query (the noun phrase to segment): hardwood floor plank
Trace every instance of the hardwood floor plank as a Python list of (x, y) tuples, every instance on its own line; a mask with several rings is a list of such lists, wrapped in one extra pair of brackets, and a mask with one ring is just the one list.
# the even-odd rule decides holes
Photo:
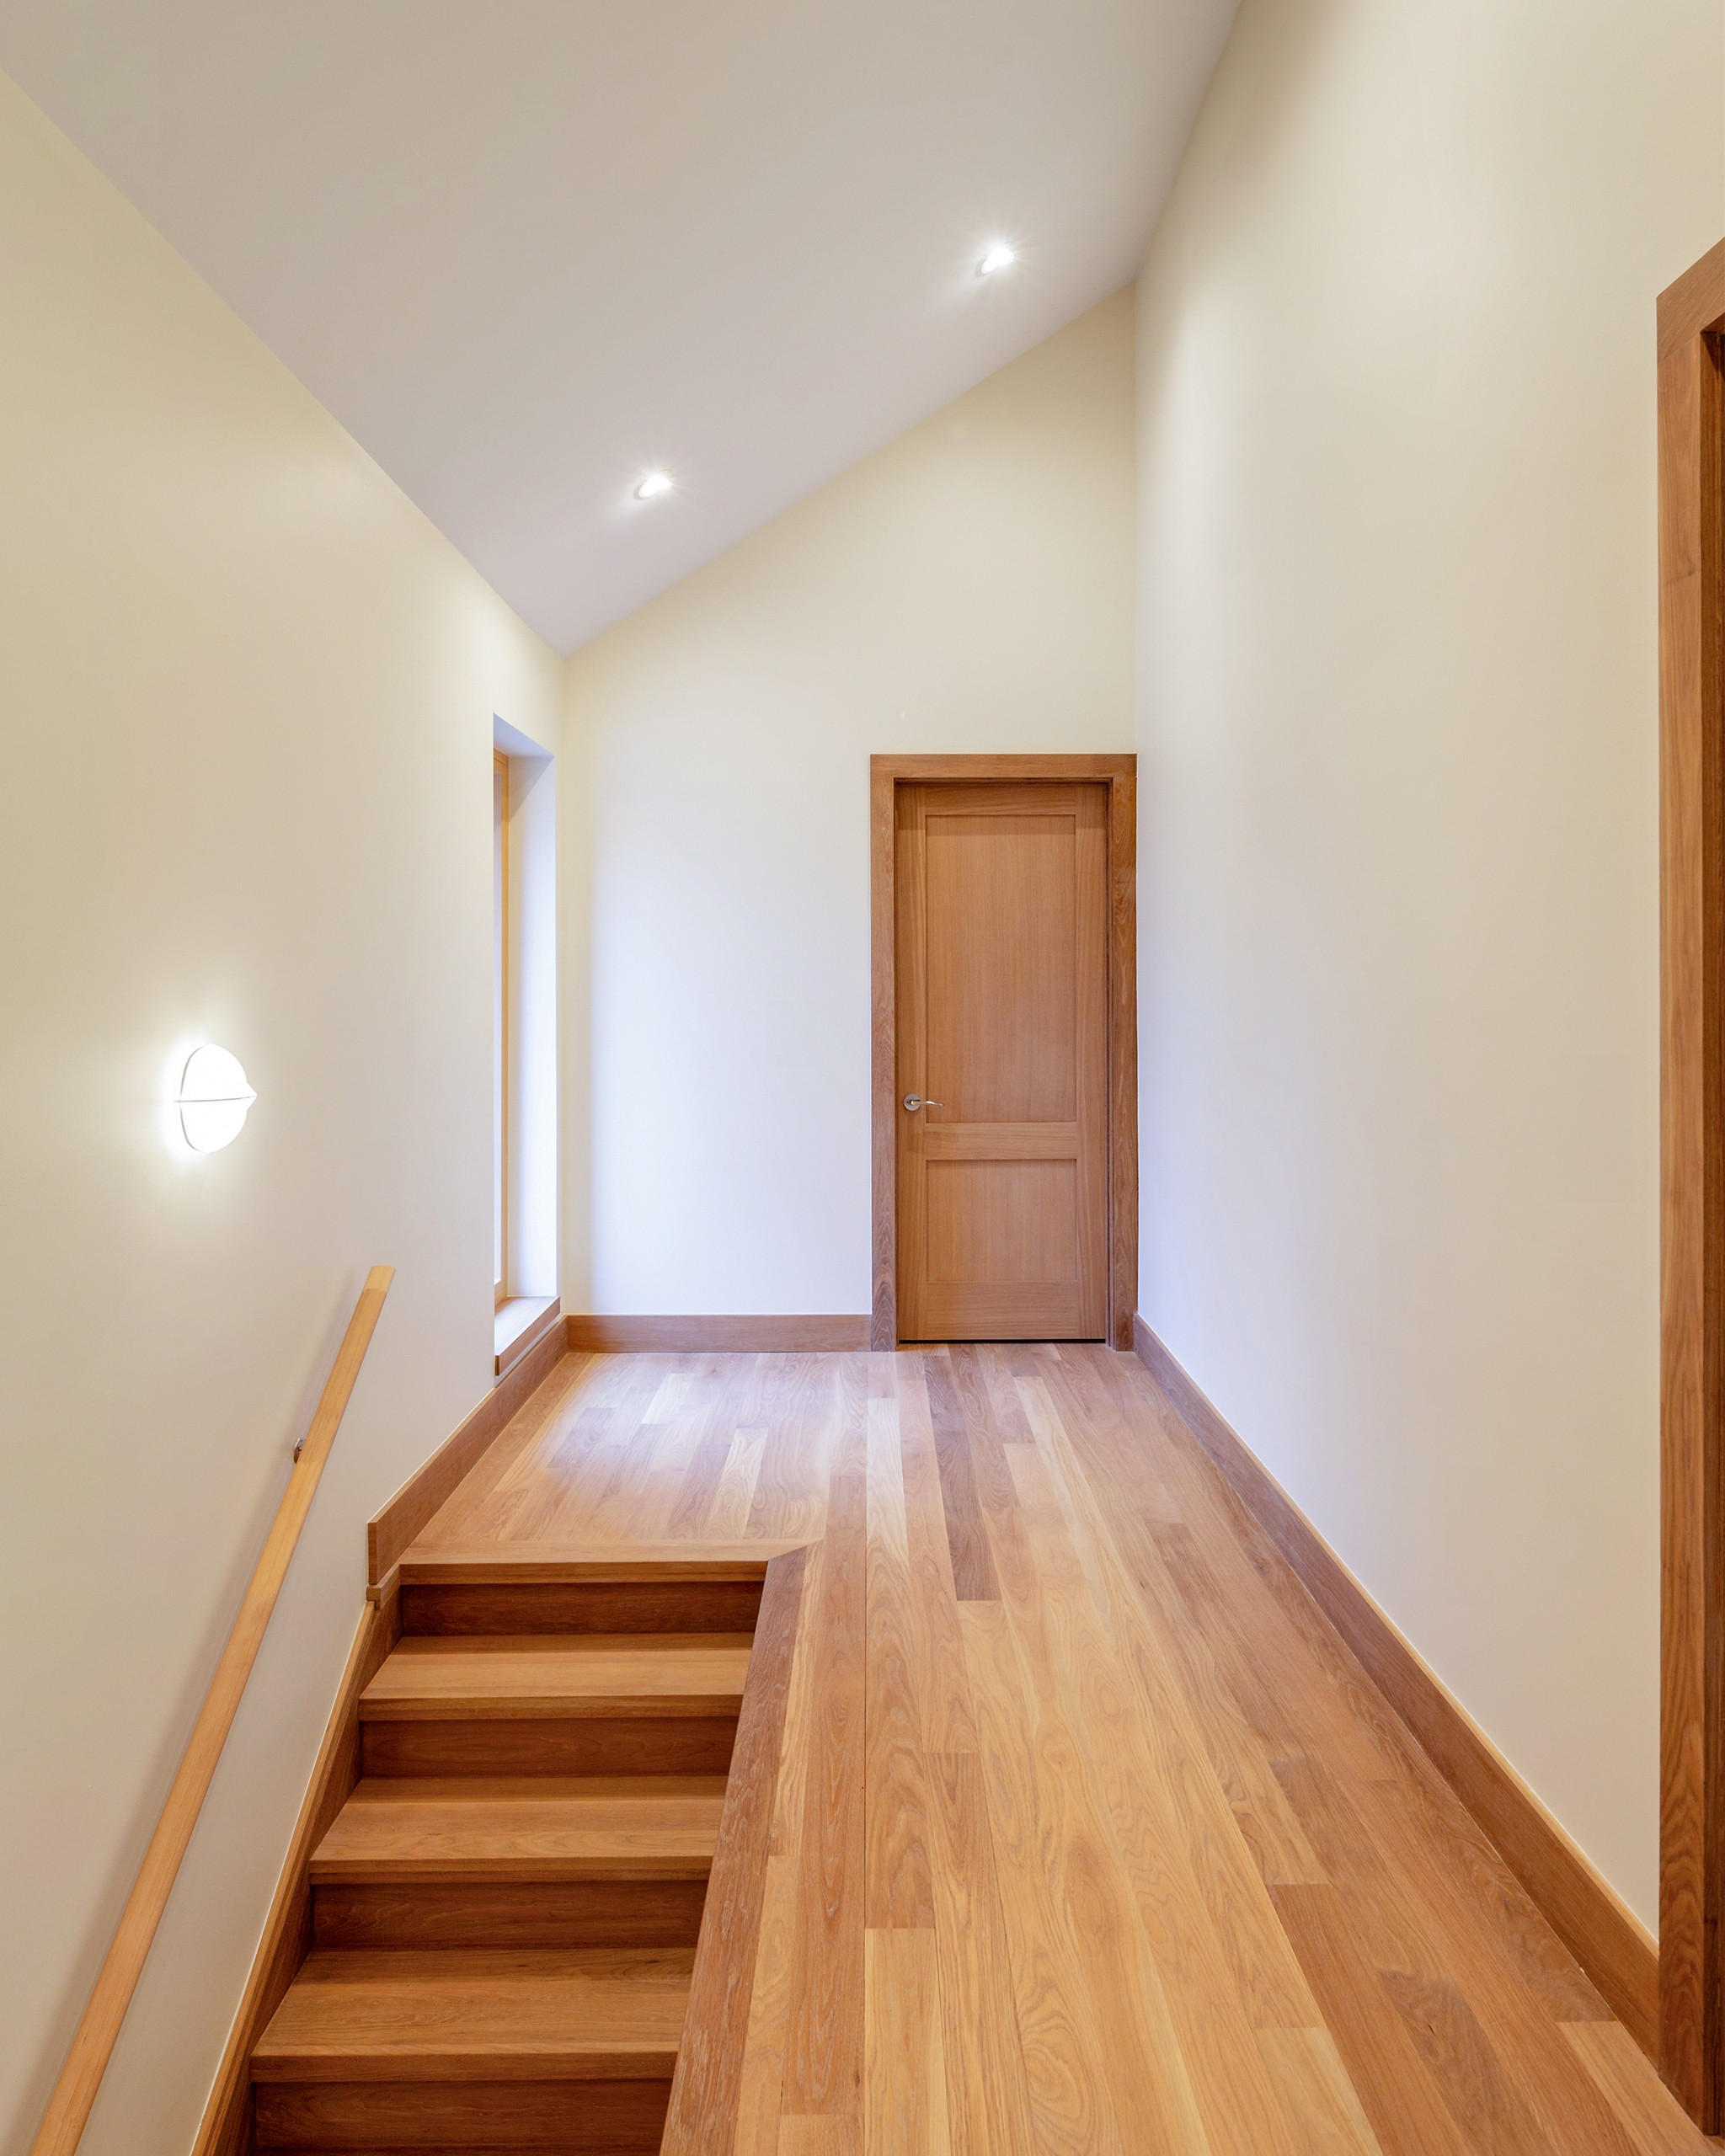
[[(729, 1465), (737, 1430), (745, 1424), (761, 1429), (763, 1451), (766, 1427), (762, 1396), (772, 1367), (772, 1358), (729, 1357), (718, 1359), (734, 1365), (704, 1388), (697, 1411), (689, 1416), (697, 1432), (681, 1475), (670, 1481), (664, 1515), (665, 1535), (671, 1539), (706, 1535), (708, 1517)], [(736, 1530), (740, 1538), (746, 1530), (746, 1513), (744, 1525)]]
[(1030, 1696), (1005, 1608), (999, 1603), (975, 1603), (962, 1609), (967, 1662), (978, 1714), (980, 1755), (1035, 2145), (1048, 2156), (1136, 2156), (1114, 2116), (1084, 1957), (1060, 1908), (1053, 1876), (1040, 1788), (1040, 1758)]
[(925, 1746), (948, 1753), (975, 1753), (977, 1748), (975, 1715), (965, 1667), (957, 1593), (941, 1493), (925, 1374), (934, 1357), (901, 1354), (880, 1374), (896, 1399), (908, 1550), (913, 1592), (912, 1670)]
[(1102, 1380), (1097, 1392), (1113, 1391), (1121, 1406), (1124, 1431), (1141, 1445), (1153, 1444), (1217, 1588), (1222, 1605), (1234, 1612), (1234, 1628), (1248, 1640), (1263, 1679), (1284, 1713), (1295, 1713), (1305, 1742), (1320, 1730), (1324, 1745), (1352, 1775), (1394, 1775), (1406, 1764), (1408, 1740), (1402, 1728), (1328, 1623), (1210, 1460), (1188, 1436), (1176, 1443), (1169, 1432), (1178, 1422), (1138, 1359), (1092, 1349), (1089, 1366)]
[(798, 1851), (768, 1855), (757, 1945), (756, 1971), (740, 2069), (736, 2131), (731, 2156), (773, 2156), (778, 2144), (796, 1911)]
[(750, 1534), (796, 1534), (812, 1535), (819, 1531), (822, 1513), (820, 1476), (830, 1446), (833, 1412), (833, 1372), (824, 1358), (798, 1356), (775, 1358), (766, 1372), (761, 1421), (766, 1433), (748, 1518), (747, 1531)]
[(997, 1417), (981, 1351), (975, 1343), (954, 1343), (947, 1351), (959, 1405), (964, 1419), (979, 1506), (985, 1512), (1008, 1508), (1014, 1502), (1002, 1449), (1007, 1440)]
[[(1201, 1737), (1165, 1647), (1057, 1417), (1047, 1422), (1044, 1450), (1015, 1456), (1013, 1475), (1023, 1490), (1062, 1476), (1067, 1484), (1067, 1515), (1079, 1518), (1095, 1551), (1097, 1603), (1104, 1633), (1071, 1665), (1098, 1733), (1097, 1748), (1127, 1844), (1135, 1886), (1158, 1952), (1177, 1967), (1213, 1935), (1249, 2020), (1258, 2025), (1305, 2025), (1317, 2020), (1316, 2005), (1277, 1920), (1260, 1871), (1222, 1782), (1208, 1767)], [(1185, 1890), (1188, 1903), (1185, 1934), (1168, 1929), (1169, 1891), (1164, 1879)], [(1049, 1510), (1045, 1503), (1026, 1508), (1033, 1542)], [(1139, 1802), (1140, 1790), (1155, 1790), (1154, 1804)], [(1194, 1889), (1200, 1914), (1188, 1905)]]
[[(595, 1383), (578, 1389), (537, 1444), (500, 1480), (490, 1505), (482, 1511), (475, 1528), (495, 1533), (500, 1540), (552, 1540), (579, 1545), (590, 1540), (585, 1529), (608, 1465), (628, 1433), (639, 1427), (643, 1414), (665, 1372), (663, 1358), (628, 1358), (595, 1357)], [(617, 1371), (606, 1370), (606, 1364), (633, 1364)]]
[(620, 1416), (590, 1453), (579, 1531), (595, 1543), (625, 1538), (632, 1532), (631, 1523), (646, 1509), (657, 1485), (679, 1479), (693, 1447), (691, 1434), (676, 1421), (676, 1406), (686, 1396), (691, 1380), (687, 1369), (667, 1369), (648, 1398), (638, 1403), (638, 1417)]
[(779, 2121), (777, 2147), (779, 2156), (861, 2156), (862, 2143), (862, 2123), (860, 2112), (854, 2116), (785, 2115)]
[(1016, 1379), (1021, 1369), (1028, 1374), (1035, 1374), (1035, 1367), (1021, 1349), (989, 1344), (977, 1347), (974, 1351), (978, 1356), (992, 1412), (994, 1427), (1002, 1446), (1033, 1442), (1016, 1391)]
[(867, 1615), (864, 1695), (865, 1769), (871, 1800), (867, 1808), (864, 1927), (932, 1930), (934, 1905), (929, 1873), (927, 1805), (922, 1765), (923, 1736), (913, 1676), (913, 1620), (897, 1399), (871, 1396), (868, 1402), (866, 1607)]
[(935, 1938), (932, 1929), (869, 1929), (865, 1934), (865, 2066), (863, 2142), (866, 2156), (952, 2156)]
[(733, 1438), (715, 1496), (702, 1529), (707, 1538), (738, 1539), (745, 1532), (758, 1485), (766, 1435), (764, 1426), (739, 1429)]
[(1559, 2022), (1612, 2020), (1609, 2008), (1442, 1776), (1415, 1762), (1413, 1770), (1397, 1782), (1381, 1785), (1386, 1798), (1392, 1790), (1399, 1814), (1398, 1832), (1445, 1854), (1445, 1872), (1449, 1886), (1470, 1903), (1490, 1946), (1514, 1975), (1538, 1997), (1552, 2019)]
[[(820, 1661), (822, 1636), (819, 1625), (812, 1620), (800, 1627), (788, 1692), (780, 1773), (775, 1794), (770, 1846), (772, 1854), (782, 1854), (800, 1849), (809, 1764), (813, 1749), (810, 1734), (814, 1699), (826, 1673)], [(828, 1549), (824, 1540), (806, 1547), (804, 1593), (805, 1610), (822, 1609)]]
[(973, 1753), (930, 1756), (926, 1764), (932, 1831), (936, 1930), (946, 2054), (950, 2060), (948, 2127), (954, 2156), (1034, 2156), (1036, 2146), (981, 1765)]
[(1551, 2156), (1575, 2144), (1555, 2142), (1535, 2116), (1458, 1984), (1442, 1974), (1414, 1976), (1393, 1968), (1380, 1972), (1385, 1988), (1401, 2015), (1453, 2116), (1471, 2145), (1482, 2149), (1527, 2152), (1527, 2156)]
[(923, 1358), (943, 1509), (957, 1597), (963, 1601), (998, 1599), (991, 1550), (983, 1524), (967, 1425), (947, 1356), (935, 1353)]
[[(523, 1634), (498, 1652), (503, 1713), (465, 1725), (412, 1715), (483, 1692), (484, 1672), (451, 1662), (440, 1682), (398, 1667), (364, 1726), (367, 1771), (448, 1777), (433, 1791), (397, 1780), (382, 1838), (419, 1881), (330, 1880), (330, 1932), (363, 1951), (384, 1919), (365, 1899), (381, 1893), (429, 1945), (480, 1948), (506, 1920), (548, 1951), (611, 1939), (617, 1866), (699, 1870), (702, 1837), (687, 1821), (632, 1850), (628, 1819), (604, 1820), (605, 1775), (724, 1770), (742, 1686), (729, 1647), (682, 1694), (604, 1657), (644, 1650), (642, 1633), (583, 1650), (625, 1716), (531, 1718), (541, 1700), (593, 1696), (536, 1655), (537, 1592), (585, 1595), (595, 1560), (649, 1599), (673, 1560), (699, 1561), (723, 1597), (756, 1553), (805, 1541), (803, 1624), (784, 1677), (781, 1769), (762, 1796), (752, 1978), (737, 2008), (734, 2156), (862, 2156), (865, 2148), (983, 2156), (1695, 2156), (1702, 2148), (1632, 2043), (1137, 1361), (1092, 1343), (1012, 1342), (865, 1355), (601, 1356), (558, 1370), (403, 1562), (453, 1628), (468, 1572), (515, 1552), (494, 1608), (522, 1611)], [(443, 2127), (409, 2085), (267, 2084), (289, 2132), (363, 2116), (381, 2148)], [(641, 1880), (667, 1948), (689, 1939), (698, 1877)], [(521, 2119), (568, 2119), (573, 2148), (610, 2128), (521, 2081)], [(534, 1886), (479, 1876), (509, 1844), (556, 1874)], [(450, 2081), (456, 2132), (484, 2112), (474, 2084)], [(356, 1832), (330, 1858), (365, 1870), (373, 1854)], [(579, 1777), (594, 1808), (572, 1818), (562, 1774)], [(455, 1630), (412, 1651), (472, 1649)]]
[(1628, 2132), (1640, 2156), (1716, 2156), (1720, 2143), (1704, 2136), (1685, 2114), (1628, 2030), (1615, 2020), (1567, 2025), (1562, 2033)]
[(1272, 1897), (1384, 2156), (1482, 2156), (1461, 2132), (1403, 2018), (1383, 1988), (1377, 1968), (1364, 1950), (1336, 1889), (1324, 1885), (1273, 1887)]
[(1284, 2110), (1299, 2156), (1384, 2156), (1327, 2026), (1311, 2029), (1268, 2028), (1258, 2032), (1267, 2068), (1280, 2094)]
[[(798, 1903), (782, 2106), (786, 2116), (810, 2115), (861, 2122), (862, 2106), (862, 1921), (866, 1875), (862, 1647), (866, 1631), (867, 1492), (864, 1473), (849, 1470), (833, 1475), (812, 1645), (820, 1676), (808, 1726)], [(866, 1409), (859, 1436), (866, 1469)], [(854, 1437), (846, 1453), (854, 1461), (857, 1448)]]
[(415, 1541), (460, 1540), (517, 1464), (542, 1442), (545, 1431), (554, 1424), (576, 1390), (591, 1383), (590, 1357), (572, 1353), (561, 1358), (545, 1382), (530, 1396), (453, 1492), (415, 1537)]
[(1498, 1958), (1468, 1897), (1448, 1876), (1450, 1866), (1434, 1867), (1391, 1793), (1374, 1781), (1349, 1790), (1307, 1758), (1282, 1766), (1283, 1780), (1368, 1952), (1456, 2116), (1482, 2145), (1558, 2153), (1583, 2147), (1600, 2156), (1632, 2156), (1632, 2146), (1609, 2106), (1589, 2082), (1574, 2078), (1568, 2053), (1541, 1999)]
[[(1068, 1517), (1051, 1494), (1058, 1465), (1058, 1432), (1044, 1425), (1044, 1450), (1014, 1463), (1043, 1584), (1050, 1695), (1040, 1703), (1047, 1717), (1058, 1700), (1082, 1736), (1126, 1885), (1134, 1899), (1159, 1977), (1165, 2023), (1160, 2049), (1178, 2051), (1210, 2148), (1289, 2156), (1294, 2144), (1253, 2025), (1266, 2006), (1263, 1962), (1283, 1957), (1274, 2004), (1277, 2019), (1316, 2021), (1316, 2009), (1279, 1932), (1262, 1882), (1184, 1720), (1176, 1690), (1147, 1636), (1124, 1637), (1138, 1623), (1124, 1577), (1108, 1569), (1106, 1549), (1096, 1546), (1102, 1604), (1069, 1572), (1064, 1580), (1044, 1553), (1065, 1531)], [(1248, 1942), (1231, 1956), (1224, 1940), (1244, 1933)]]
[[(1150, 1526), (1130, 1517), (1115, 1516), (1112, 1530), (1160, 1639), (1165, 1643), (1210, 1762), (1264, 1881), (1276, 1884), (1326, 1884), (1322, 1866), (1274, 1773), (1274, 1760), (1290, 1747), (1279, 1710), (1265, 1712), (1262, 1679), (1249, 1654), (1238, 1651), (1241, 1636), (1234, 1622), (1204, 1624), (1194, 1616), (1192, 1595), (1183, 1592), (1183, 1572), (1189, 1568), (1190, 1530), (1183, 1525)], [(1208, 1605), (1213, 1619), (1219, 1612), (1214, 1600)]]

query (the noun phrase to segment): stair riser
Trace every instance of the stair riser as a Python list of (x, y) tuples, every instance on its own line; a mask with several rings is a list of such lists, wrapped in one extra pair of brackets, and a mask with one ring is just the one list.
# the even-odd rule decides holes
[(760, 1582), (696, 1581), (680, 1584), (665, 1582), (499, 1583), (407, 1586), (402, 1591), (403, 1626), (406, 1634), (448, 1636), (562, 1634), (747, 1633), (756, 1627), (762, 1590)]
[(555, 1774), (723, 1774), (729, 1771), (737, 1724), (734, 1716), (713, 1718), (585, 1717), (523, 1719), (380, 1719), (362, 1723), (363, 1772), (368, 1775)]
[(707, 1883), (700, 1881), (611, 1881), (531, 1883), (449, 1882), (321, 1885), (312, 1891), (314, 1944), (320, 1948), (542, 1946), (693, 1947), (697, 1938)]
[(256, 2088), (258, 2148), (344, 2152), (360, 2150), (539, 2151), (566, 2156), (659, 2150), (670, 2091), (668, 2079), (636, 2082), (265, 2084)]

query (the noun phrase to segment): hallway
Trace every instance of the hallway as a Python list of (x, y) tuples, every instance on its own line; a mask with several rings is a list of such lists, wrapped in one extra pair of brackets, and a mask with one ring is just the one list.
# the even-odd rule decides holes
[(1707, 2148), (1290, 1573), (1247, 1521), (1147, 1373), (1134, 1359), (1070, 1344), (862, 1356), (566, 1357), (409, 1557), (564, 1556), (812, 1543), (788, 1695), (740, 2084), (735, 2156), (849, 2156), (852, 2151), (1170, 2152), (1170, 2156), (1619, 2156)]

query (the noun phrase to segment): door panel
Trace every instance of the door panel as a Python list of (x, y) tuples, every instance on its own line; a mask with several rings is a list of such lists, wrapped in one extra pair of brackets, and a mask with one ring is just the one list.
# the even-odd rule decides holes
[(927, 981), (926, 1087), (954, 1122), (1005, 1124), (1073, 1120), (1076, 1114), (1075, 923), (1077, 833), (1072, 816), (975, 814), (937, 806), (928, 809), (924, 825)]
[(1076, 1162), (1072, 1158), (1021, 1160), (984, 1158), (929, 1162), (926, 1167), (927, 1278), (932, 1286), (949, 1287), (985, 1281), (1016, 1285), (1035, 1283), (1076, 1289), (1079, 1273)]
[[(1106, 1329), (1108, 1005), (1107, 792), (1100, 784), (1050, 783), (901, 785), (897, 790), (896, 905), (899, 1328), (901, 1338), (1103, 1337)], [(932, 1102), (914, 1113), (901, 1107), (906, 1093)]]

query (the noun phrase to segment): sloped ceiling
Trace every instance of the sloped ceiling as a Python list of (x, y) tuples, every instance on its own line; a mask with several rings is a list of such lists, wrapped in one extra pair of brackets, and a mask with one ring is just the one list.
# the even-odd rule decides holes
[[(1119, 287), (1135, 274), (1236, 4), (1228, 0), (0, 0), (0, 63), (320, 398), (531, 624), (564, 654)], [(975, 262), (998, 237), (1021, 251), (1011, 271), (979, 280)], [(676, 475), (673, 494), (642, 504), (633, 486), (653, 466)]]

